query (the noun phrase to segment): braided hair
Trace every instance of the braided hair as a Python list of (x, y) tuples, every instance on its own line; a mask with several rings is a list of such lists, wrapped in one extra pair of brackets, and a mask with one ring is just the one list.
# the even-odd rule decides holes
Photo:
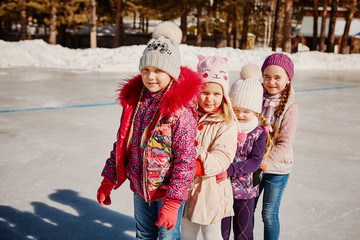
[(279, 136), (279, 127), (280, 129), (279, 123), (279, 119), (284, 112), (286, 104), (287, 104), (291, 91), (291, 83), (288, 83), (282, 93), (279, 104), (278, 105), (275, 110), (274, 117), (275, 115), (275, 120), (272, 133), (271, 134), (272, 139), (275, 144), (277, 143)]

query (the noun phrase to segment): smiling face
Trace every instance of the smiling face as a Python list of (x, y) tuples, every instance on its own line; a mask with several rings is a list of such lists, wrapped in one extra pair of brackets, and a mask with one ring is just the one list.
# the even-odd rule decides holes
[(237, 107), (233, 107), (234, 112), (237, 118), (239, 123), (246, 123), (252, 121), (253, 119), (256, 115), (256, 113), (248, 109)]
[(205, 83), (202, 91), (199, 96), (198, 102), (201, 108), (206, 112), (212, 112), (218, 109), (222, 103), (223, 99), (223, 91), (222, 86), (216, 83)]
[(277, 94), (283, 91), (288, 83), (290, 83), (290, 80), (286, 72), (282, 67), (275, 65), (269, 65), (264, 69), (263, 80), (263, 85), (266, 90), (268, 94), (272, 95)]
[(171, 77), (165, 72), (155, 67), (150, 66), (146, 66), (142, 68), (141, 73), (142, 77), (142, 81), (144, 85), (149, 91), (153, 93), (161, 91), (165, 89), (169, 84), (171, 80)]

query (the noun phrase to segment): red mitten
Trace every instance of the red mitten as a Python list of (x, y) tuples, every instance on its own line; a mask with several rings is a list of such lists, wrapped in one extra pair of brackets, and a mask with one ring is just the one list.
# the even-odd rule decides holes
[(228, 174), (227, 171), (224, 171), (216, 175), (216, 183), (218, 184), (228, 178)]
[(201, 162), (198, 158), (195, 162), (196, 167), (195, 176), (202, 177), (200, 176), (204, 176), (205, 172), (204, 174), (204, 167), (202, 162)]
[(100, 205), (103, 206), (104, 204), (106, 205), (110, 205), (111, 203), (110, 194), (112, 190), (116, 184), (104, 177), (103, 181), (102, 181), (97, 193), (97, 199)]
[(261, 167), (263, 171), (265, 174), (267, 171), (267, 167), (263, 161), (260, 165), (260, 169)]
[(167, 198), (163, 200), (163, 205), (159, 211), (158, 216), (158, 220), (155, 224), (160, 227), (160, 226), (165, 227), (169, 230), (173, 229), (175, 226), (177, 221), (178, 215), (178, 210), (181, 205), (181, 200), (178, 200), (168, 199)]

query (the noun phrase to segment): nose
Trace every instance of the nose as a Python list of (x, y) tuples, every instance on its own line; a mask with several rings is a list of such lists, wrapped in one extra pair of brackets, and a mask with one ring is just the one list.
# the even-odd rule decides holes
[(269, 82), (272, 86), (275, 82), (274, 78), (271, 78)]
[(150, 71), (148, 75), (149, 80), (150, 79), (154, 79), (155, 77), (155, 73), (151, 71)]
[(205, 98), (207, 102), (210, 102), (212, 100), (212, 96), (210, 94), (205, 96), (207, 97)]

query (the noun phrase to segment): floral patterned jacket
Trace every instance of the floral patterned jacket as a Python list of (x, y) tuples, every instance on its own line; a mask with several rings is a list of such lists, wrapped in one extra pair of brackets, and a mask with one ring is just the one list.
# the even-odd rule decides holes
[(234, 199), (250, 199), (256, 197), (259, 193), (258, 186), (253, 187), (253, 172), (257, 170), (261, 163), (263, 156), (265, 148), (266, 140), (266, 134), (263, 128), (259, 124), (255, 129), (248, 133), (246, 141), (243, 143), (238, 143), (236, 155), (233, 162), (230, 166), (227, 171), (229, 176), (230, 176)]
[[(110, 157), (106, 162), (102, 175), (115, 183), (117, 188), (128, 178), (130, 182), (131, 191), (149, 202), (164, 198), (169, 198), (179, 200), (186, 200), (188, 196), (188, 190), (193, 181), (195, 168), (194, 162), (196, 157), (195, 141), (197, 124), (193, 101), (200, 89), (202, 82), (197, 73), (183, 66), (179, 78), (175, 80), (170, 89), (161, 97), (161, 101), (156, 103), (152, 102), (139, 109), (138, 113), (134, 119), (134, 113), (143, 86), (140, 74), (129, 80), (120, 91), (119, 100), (123, 107), (123, 113), (118, 134), (118, 138)], [(142, 128), (138, 128), (136, 124), (138, 119), (145, 121), (145, 126), (150, 125), (146, 135)], [(147, 99), (145, 93), (139, 105), (141, 106)], [(148, 122), (150, 118), (154, 120)], [(128, 139), (129, 135), (133, 138)]]

